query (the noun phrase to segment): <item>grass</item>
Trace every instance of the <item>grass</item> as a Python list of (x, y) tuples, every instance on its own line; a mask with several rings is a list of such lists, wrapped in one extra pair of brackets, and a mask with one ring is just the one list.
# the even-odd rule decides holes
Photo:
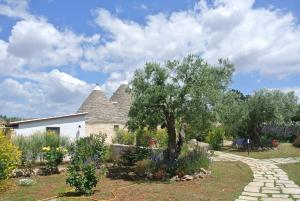
[[(187, 182), (136, 182), (117, 179), (104, 178), (99, 182), (94, 194), (91, 197), (99, 199), (107, 199), (112, 198), (111, 191), (121, 187), (126, 187), (115, 191), (117, 197), (116, 197), (115, 201), (155, 201), (161, 201), (165, 200), (172, 201), (183, 201), (187, 200), (192, 201), (207, 200), (235, 200), (243, 190), (244, 186), (248, 184), (252, 179), (252, 173), (248, 166), (240, 162), (216, 162), (211, 165), (212, 176), (203, 179), (199, 179)], [(19, 201), (31, 201), (54, 196), (60, 193), (72, 192), (72, 189), (65, 184), (65, 180), (66, 176), (63, 174), (56, 175), (41, 177), (32, 177), (37, 181), (37, 185), (24, 187), (16, 185), (7, 191), (0, 193), (0, 201), (6, 201), (10, 200)], [(86, 199), (72, 199), (73, 201), (80, 200), (88, 200)], [(17, 180), (15, 179), (10, 181), (17, 183)], [(63, 200), (71, 200), (69, 199), (60, 199)]]
[[(294, 147), (291, 143), (282, 143), (278, 146), (280, 147), (276, 150), (260, 151), (251, 151), (249, 155), (249, 157), (255, 158), (258, 159), (280, 158), (295, 157), (300, 157), (300, 148), (298, 148)], [(226, 152), (243, 156), (248, 156), (248, 155), (247, 151), (240, 151), (236, 149), (227, 147), (224, 147), (222, 150)]]
[(280, 169), (281, 167), (288, 175), (289, 179), (290, 179), (296, 183), (296, 184), (300, 186), (300, 163), (293, 163), (289, 164), (284, 164), (280, 165)]

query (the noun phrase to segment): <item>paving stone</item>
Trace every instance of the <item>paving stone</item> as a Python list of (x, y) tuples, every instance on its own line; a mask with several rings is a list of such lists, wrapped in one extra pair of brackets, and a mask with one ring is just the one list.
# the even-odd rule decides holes
[(300, 188), (282, 188), (282, 192), (288, 194), (294, 194), (298, 195), (299, 194), (300, 196)]
[(272, 197), (279, 198), (288, 198), (289, 196), (290, 195), (282, 194), (273, 194)]
[(218, 152), (214, 152), (219, 156), (220, 160), (226, 161), (227, 160), (232, 161), (233, 159), (241, 161), (247, 164), (252, 169), (254, 179), (244, 189), (244, 191), (236, 201), (257, 200), (261, 197), (261, 200), (272, 201), (295, 201), (292, 199), (296, 199), (300, 200), (300, 187), (290, 180), (285, 172), (276, 165), (277, 164), (291, 163), (296, 162), (300, 162), (300, 157), (295, 158), (289, 157), (290, 158), (267, 159), (254, 159), (247, 157), (238, 156), (233, 154)]
[(248, 196), (239, 196), (239, 199), (249, 200), (250, 201), (250, 200), (253, 201), (257, 201), (258, 199), (259, 198)]
[(278, 193), (279, 195), (280, 191), (272, 190), (262, 190), (262, 193), (270, 194), (274, 194), (272, 193), (277, 194)]

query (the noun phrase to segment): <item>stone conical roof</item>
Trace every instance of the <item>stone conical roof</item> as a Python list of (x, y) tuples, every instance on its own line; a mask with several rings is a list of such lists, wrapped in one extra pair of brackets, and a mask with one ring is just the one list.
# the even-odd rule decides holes
[(122, 84), (114, 93), (110, 99), (110, 101), (114, 103), (118, 110), (123, 122), (126, 123), (128, 119), (128, 115), (130, 107), (132, 102), (132, 98), (128, 91), (128, 85), (126, 84)]
[(96, 87), (87, 98), (83, 103), (77, 112), (79, 113), (86, 112), (88, 113), (86, 117), (86, 122), (89, 123), (121, 123), (122, 119), (120, 113), (119, 115), (118, 110), (114, 104), (107, 99), (104, 93), (99, 86), (96, 86)]

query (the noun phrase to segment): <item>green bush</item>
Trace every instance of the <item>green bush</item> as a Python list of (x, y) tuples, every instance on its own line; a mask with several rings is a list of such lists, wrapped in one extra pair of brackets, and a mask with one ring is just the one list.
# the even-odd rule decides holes
[(100, 134), (98, 135), (93, 135), (77, 140), (75, 144), (71, 146), (71, 164), (68, 168), (68, 175), (66, 183), (75, 188), (76, 192), (84, 194), (92, 194), (92, 189), (96, 186), (99, 179), (96, 175), (96, 166), (100, 167), (101, 163), (105, 161), (107, 153), (107, 147), (105, 144), (105, 135)]
[(138, 147), (134, 147), (136, 148), (132, 148), (124, 150), (121, 154), (121, 159), (123, 163), (123, 164), (131, 166), (135, 164), (138, 161), (145, 160), (143, 159), (148, 159), (151, 155), (151, 150), (147, 149), (148, 148)]
[(4, 180), (10, 177), (13, 170), (19, 165), (20, 159), (20, 152), (17, 147), (18, 146), (13, 145), (4, 135), (1, 131), (0, 134), (0, 181)]
[(207, 137), (207, 141), (211, 146), (214, 150), (219, 150), (224, 137), (224, 133), (225, 133), (223, 128), (221, 127), (215, 127), (217, 128), (213, 128), (209, 133)]
[(149, 143), (151, 139), (155, 140), (156, 141), (158, 146), (161, 147), (167, 147), (168, 141), (168, 135), (166, 129), (148, 130), (150, 129), (137, 129), (135, 132), (136, 138), (136, 142), (137, 146), (149, 147)]
[(112, 140), (113, 144), (114, 143), (129, 145), (134, 145), (135, 143), (135, 133), (129, 132), (122, 129), (115, 131), (115, 136)]
[(49, 147), (44, 147), (43, 150), (45, 154), (46, 165), (46, 169), (50, 174), (57, 173), (58, 173), (58, 165), (62, 163), (64, 155), (68, 152), (67, 151), (65, 148), (60, 147), (56, 148), (55, 147), (51, 147), (47, 146)]
[(75, 187), (76, 192), (83, 194), (91, 194), (93, 193), (92, 189), (97, 186), (98, 179), (96, 176), (96, 169), (94, 164), (90, 162), (90, 164), (79, 166), (72, 165), (68, 167), (68, 178), (66, 179), (66, 183), (73, 187)]
[(71, 145), (70, 148), (70, 154), (73, 161), (76, 160), (81, 161), (87, 163), (92, 162), (98, 166), (105, 161), (107, 156), (108, 148), (105, 144), (105, 141), (106, 135), (99, 133), (101, 134), (91, 134), (89, 137), (81, 138), (74, 143), (76, 144)]
[(148, 159), (143, 160), (139, 161), (136, 163), (135, 172), (138, 176), (142, 176), (141, 177), (146, 175), (149, 172), (151, 172), (152, 161)]

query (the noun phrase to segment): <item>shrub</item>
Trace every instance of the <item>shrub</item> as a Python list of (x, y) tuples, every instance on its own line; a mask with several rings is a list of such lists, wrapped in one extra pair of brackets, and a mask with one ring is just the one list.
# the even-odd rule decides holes
[(91, 194), (93, 193), (92, 189), (97, 186), (98, 179), (96, 176), (96, 169), (94, 164), (93, 163), (89, 163), (91, 164), (84, 165), (81, 167), (72, 165), (68, 167), (68, 177), (66, 181), (66, 183), (73, 187), (75, 187), (76, 192), (83, 194)]
[(141, 177), (145, 175), (149, 172), (151, 172), (152, 162), (151, 160), (147, 159), (145, 160), (138, 161), (136, 164), (135, 171), (135, 172), (138, 176), (142, 176)]
[(112, 141), (114, 143), (129, 145), (134, 145), (135, 141), (135, 134), (131, 132), (126, 131), (122, 129), (115, 131), (115, 136)]
[(172, 175), (177, 174), (184, 174), (182, 175), (189, 174), (193, 174), (199, 172), (201, 168), (207, 168), (209, 165), (209, 158), (207, 153), (200, 148), (196, 148), (188, 154), (178, 158), (173, 167), (170, 168), (170, 172)]
[(298, 136), (293, 143), (294, 146), (296, 147), (300, 147), (300, 135), (298, 135)]
[(67, 153), (67, 150), (61, 147), (56, 148), (52, 147), (44, 147), (43, 150), (45, 154), (46, 165), (46, 169), (50, 174), (57, 173), (58, 173), (58, 165), (62, 163), (64, 155)]
[(20, 156), (21, 154), (17, 147), (10, 142), (9, 139), (6, 138), (2, 132), (0, 134), (0, 181), (9, 178), (10, 175), (11, 177), (12, 172), (18, 165), (20, 161)]
[(208, 142), (214, 150), (219, 150), (221, 146), (222, 140), (223, 142), (224, 133), (225, 133), (223, 128), (219, 127), (215, 127), (217, 128), (213, 128), (209, 133), (207, 137), (207, 140)]
[(66, 183), (75, 188), (76, 192), (84, 194), (92, 194), (92, 189), (96, 186), (99, 179), (96, 176), (96, 166), (100, 167), (100, 164), (104, 161), (107, 154), (107, 148), (105, 144), (105, 135), (100, 134), (98, 135), (92, 135), (88, 137), (77, 140), (75, 144), (71, 148), (71, 164), (68, 168), (68, 175)]
[(96, 164), (98, 166), (103, 162), (106, 160), (108, 149), (106, 145), (105, 146), (105, 141), (106, 135), (99, 133), (101, 134), (91, 134), (89, 137), (81, 138), (75, 142), (76, 143), (71, 146), (70, 147), (70, 154), (72, 159), (75, 160), (81, 161), (87, 163), (92, 162)]
[(156, 141), (158, 146), (161, 147), (167, 147), (168, 139), (168, 135), (166, 129), (159, 129), (155, 130), (143, 129), (139, 128), (141, 129), (137, 129), (135, 133), (136, 137), (136, 142), (137, 146), (149, 147), (150, 144), (149, 144), (152, 139)]
[(147, 149), (148, 148), (138, 147), (134, 147), (136, 148), (132, 148), (124, 150), (121, 154), (121, 158), (122, 162), (126, 165), (133, 165), (138, 161), (139, 161), (150, 158), (151, 154), (151, 150)]

